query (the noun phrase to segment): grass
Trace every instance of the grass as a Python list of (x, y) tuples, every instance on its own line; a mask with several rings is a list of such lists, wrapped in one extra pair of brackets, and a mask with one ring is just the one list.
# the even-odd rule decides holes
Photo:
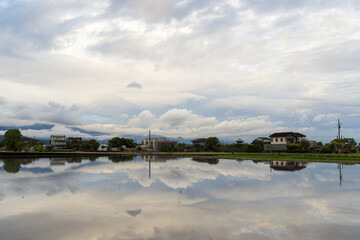
[(293, 160), (298, 161), (333, 162), (342, 163), (360, 163), (360, 154), (322, 154), (300, 153), (295, 154), (287, 153), (236, 153), (232, 154), (227, 152), (182, 152), (85, 152), (57, 152), (37, 153), (33, 153), (7, 152), (6, 156), (4, 152), (0, 152), (0, 158), (2, 154), (7, 157), (30, 157), (34, 155), (45, 156), (55, 156), (64, 154), (65, 155), (79, 156), (104, 155), (110, 156), (115, 155), (167, 155), (183, 157), (206, 157), (210, 158), (233, 159), (237, 159), (241, 160), (245, 159), (254, 160), (278, 160), (289, 161)]
[(236, 153), (234, 154), (219, 154), (218, 156), (219, 158), (234, 159), (240, 159), (263, 160), (282, 160), (286, 161), (287, 160), (308, 161), (331, 162), (343, 162), (360, 163), (360, 154), (302, 154), (272, 153)]

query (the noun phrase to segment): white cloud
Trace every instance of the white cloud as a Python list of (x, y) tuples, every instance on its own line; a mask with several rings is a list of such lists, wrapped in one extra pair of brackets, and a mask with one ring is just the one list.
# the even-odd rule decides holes
[[(130, 119), (131, 124), (114, 126), (122, 131), (124, 127), (138, 126), (132, 131), (140, 133), (139, 126), (167, 129), (174, 127), (172, 134), (176, 134), (176, 129), (182, 129), (185, 135), (190, 135), (185, 126), (191, 117), (195, 117), (190, 129), (201, 134), (213, 134), (217, 131), (203, 127), (212, 121), (215, 126), (239, 126), (238, 119), (266, 116), (288, 129), (311, 128), (318, 132), (319, 114), (360, 114), (358, 104), (360, 98), (358, 94), (360, 69), (359, 64), (359, 5), (352, 1), (296, 1), (290, 2), (276, 1), (269, 5), (266, 1), (159, 1), (149, 7), (147, 1), (77, 1), (67, 0), (60, 3), (43, 1), (35, 2), (5, 2), (0, 8), (0, 22), (5, 28), (0, 29), (1, 42), (0, 53), (0, 88), (2, 115), (15, 117), (0, 122), (26, 123), (31, 113), (25, 109), (9, 110), (8, 105), (24, 102), (30, 105), (44, 105), (49, 102), (54, 102), (68, 109), (78, 105), (80, 114), (68, 116), (68, 124), (83, 122), (108, 128), (107, 124), (127, 122), (122, 116), (138, 114), (146, 110), (159, 115), (156, 123), (137, 123)], [(64, 120), (57, 114), (39, 114), (44, 121)], [(355, 132), (359, 130), (352, 115), (349, 127)], [(172, 109), (186, 109), (193, 112), (193, 116), (183, 112), (173, 112)]]

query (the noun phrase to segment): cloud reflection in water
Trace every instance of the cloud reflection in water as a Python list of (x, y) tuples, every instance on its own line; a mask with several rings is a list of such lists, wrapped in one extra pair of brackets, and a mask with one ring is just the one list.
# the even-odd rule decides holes
[[(270, 170), (270, 163), (246, 161), (221, 160), (215, 165), (185, 159), (164, 161), (151, 161), (151, 179), (148, 175), (149, 163), (138, 158), (132, 161), (114, 163), (105, 158), (100, 158), (93, 162), (84, 160), (59, 166), (50, 166), (48, 159), (42, 159), (22, 167), (29, 168), (14, 174), (1, 173), (0, 178), (1, 183), (0, 194), (1, 204), (0, 231), (5, 239), (202, 239), (356, 239), (360, 236), (359, 207), (360, 199), (358, 165), (346, 167), (343, 171), (345, 180), (341, 188), (337, 181), (337, 166), (333, 164), (318, 164), (312, 163), (300, 171), (292, 172)], [(37, 169), (41, 166), (53, 171), (30, 171), (31, 167)]]

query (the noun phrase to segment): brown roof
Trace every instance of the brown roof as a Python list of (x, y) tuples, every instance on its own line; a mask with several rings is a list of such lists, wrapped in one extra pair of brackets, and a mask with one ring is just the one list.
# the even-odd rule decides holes
[(285, 137), (289, 135), (292, 135), (296, 137), (306, 137), (306, 136), (300, 133), (294, 132), (281, 132), (277, 133), (274, 133), (269, 136), (272, 137)]

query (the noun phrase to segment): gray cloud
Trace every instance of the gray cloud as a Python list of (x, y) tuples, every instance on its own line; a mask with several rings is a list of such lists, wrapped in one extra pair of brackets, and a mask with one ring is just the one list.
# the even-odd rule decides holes
[(162, 0), (154, 2), (150, 2), (145, 0), (133, 0), (135, 1), (127, 0), (121, 1), (111, 0), (109, 7), (104, 15), (107, 17), (112, 17), (125, 15), (130, 16), (136, 18), (141, 18), (151, 23), (160, 22), (168, 22), (172, 19), (181, 20), (188, 16), (195, 11), (197, 11), (213, 7), (218, 2), (214, 0), (192, 0), (186, 1), (166, 0)]
[(3, 105), (7, 103), (7, 99), (4, 97), (0, 96), (0, 105)]
[(346, 0), (347, 1), (325, 0), (316, 1), (316, 2), (309, 0), (294, 0), (290, 1), (278, 0), (269, 1), (265, 0), (241, 0), (242, 4), (243, 4), (242, 8), (244, 9), (253, 10), (260, 14), (263, 13), (285, 12), (292, 11), (298, 11), (302, 9), (309, 11), (319, 11), (323, 9), (335, 8), (340, 6), (344, 6), (344, 3), (350, 6), (356, 6), (356, 1)]
[(141, 213), (141, 209), (136, 209), (138, 210), (126, 210), (126, 214), (127, 212), (130, 216), (135, 217)]
[(127, 85), (128, 88), (137, 88), (141, 89), (142, 87), (142, 85), (137, 82), (133, 82)]
[(285, 55), (284, 62), (289, 62), (289, 70), (302, 71), (300, 72), (307, 71), (318, 72), (328, 74), (334, 72), (350, 72), (348, 71), (359, 73), (360, 71), (360, 40), (354, 40), (350, 41), (342, 41), (339, 43), (333, 44), (329, 44), (325, 46), (316, 47), (316, 48), (304, 51), (299, 51), (295, 52)]
[[(0, 25), (4, 26), (0, 30), (1, 41), (0, 48), (0, 52), (5, 55), (14, 56), (20, 56), (28, 53), (29, 52), (46, 50), (54, 47), (56, 37), (70, 31), (80, 25), (83, 21), (84, 10), (88, 7), (85, 1), (64, 1), (56, 3), (56, 2), (41, 1), (33, 2), (22, 1), (16, 2), (8, 1), (6, 6), (0, 10)], [(68, 19), (63, 17), (72, 15), (75, 16)]]
[[(67, 124), (71, 125), (78, 124), (82, 122), (82, 111), (79, 106), (73, 105), (68, 107), (54, 102), (50, 102), (46, 105), (34, 106), (24, 103), (17, 103), (13, 104), (7, 108), (8, 112), (4, 117), (6, 117), (10, 120), (11, 119), (26, 121), (39, 122), (45, 122), (63, 124)], [(10, 122), (7, 125), (11, 125), (15, 123)], [(6, 123), (1, 124), (6, 125)], [(42, 126), (39, 125), (35, 127)], [(5, 119), (2, 120), (5, 121)]]

